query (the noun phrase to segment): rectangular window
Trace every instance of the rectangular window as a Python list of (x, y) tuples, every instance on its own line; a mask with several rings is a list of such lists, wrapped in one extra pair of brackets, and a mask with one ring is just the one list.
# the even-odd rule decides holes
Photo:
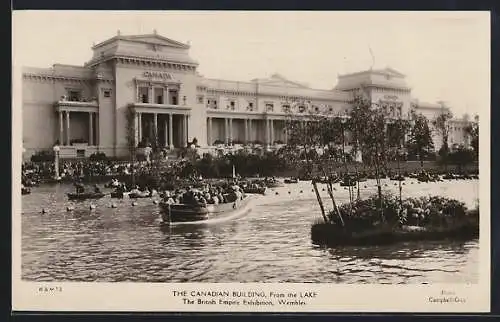
[(82, 96), (81, 95), (81, 91), (79, 90), (68, 90), (67, 95), (69, 101), (81, 101)]
[(78, 149), (76, 152), (77, 159), (78, 158), (84, 158), (85, 156), (85, 149)]
[(266, 108), (266, 111), (271, 112), (274, 110), (274, 105), (273, 103), (269, 103), (269, 102), (265, 104)]
[(231, 110), (235, 110), (235, 101), (230, 101), (230, 103), (229, 107)]
[(109, 98), (111, 96), (111, 92), (110, 90), (106, 90), (103, 92), (103, 95), (105, 98)]
[(210, 109), (217, 109), (217, 100), (213, 98), (209, 98), (208, 100), (207, 98), (207, 103), (206, 107)]
[(155, 88), (154, 91), (155, 103), (158, 104), (162, 104), (164, 103), (163, 96), (163, 88)]
[(201, 104), (203, 103), (204, 97), (201, 95), (200, 94), (197, 98), (198, 103)]
[(149, 88), (147, 87), (139, 87), (139, 102), (142, 103), (149, 103)]
[(170, 104), (173, 105), (178, 105), (178, 94), (177, 90), (170, 90), (169, 92)]

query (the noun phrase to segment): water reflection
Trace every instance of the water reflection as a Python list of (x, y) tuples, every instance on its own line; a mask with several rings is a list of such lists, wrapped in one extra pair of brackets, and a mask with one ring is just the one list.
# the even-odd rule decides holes
[[(62, 185), (46, 186), (33, 189), (31, 195), (23, 196), (22, 233), (22, 275), (25, 280), (48, 281), (76, 281), (201, 282), (263, 282), (394, 283), (477, 283), (478, 242), (414, 242), (389, 246), (324, 248), (313, 245), (310, 239), (310, 224), (320, 217), (318, 204), (307, 182), (275, 189), (246, 215), (234, 220), (208, 225), (160, 226), (159, 207), (150, 198), (137, 200), (134, 206), (131, 200), (114, 200), (109, 197), (90, 202), (67, 202), (65, 194), (73, 187)], [(477, 181), (458, 186), (452, 183), (436, 186), (436, 190), (443, 191), (454, 197), (462, 195), (475, 197)], [(413, 194), (428, 193), (432, 187), (415, 184)], [(348, 192), (341, 189), (335, 193), (339, 202), (348, 200)], [(367, 188), (363, 195), (373, 193)], [(90, 209), (90, 204), (95, 205), (95, 209)], [(329, 198), (324, 200), (328, 207)], [(67, 207), (75, 208), (67, 212)], [(41, 213), (42, 207), (47, 213)]]

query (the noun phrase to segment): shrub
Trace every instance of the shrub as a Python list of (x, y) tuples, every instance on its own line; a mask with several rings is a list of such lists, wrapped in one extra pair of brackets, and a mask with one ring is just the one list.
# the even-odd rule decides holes
[(71, 146), (72, 145), (75, 144), (87, 144), (88, 142), (87, 140), (83, 139), (74, 139), (70, 141)]
[[(385, 219), (390, 223), (396, 225), (403, 225), (429, 227), (438, 227), (447, 226), (452, 220), (462, 218), (466, 215), (467, 209), (464, 203), (457, 200), (438, 196), (414, 198), (409, 198), (405, 199), (400, 203), (397, 197), (390, 195), (384, 195), (382, 199), (383, 203), (383, 211)], [(373, 196), (367, 199), (354, 201), (352, 204), (346, 203), (339, 207), (340, 212), (347, 226), (355, 230), (360, 229), (366, 229), (376, 226), (381, 220), (379, 205), (379, 200), (377, 196)], [(329, 221), (335, 224), (341, 224), (336, 212), (331, 211), (328, 215)]]
[(31, 156), (31, 162), (49, 162), (54, 161), (54, 153), (51, 151), (40, 151)]
[(92, 161), (103, 161), (108, 159), (105, 153), (101, 152), (97, 152), (90, 155), (89, 159)]

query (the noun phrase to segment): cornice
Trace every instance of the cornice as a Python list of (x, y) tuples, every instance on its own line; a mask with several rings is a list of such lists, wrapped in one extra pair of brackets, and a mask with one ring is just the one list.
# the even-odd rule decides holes
[(255, 98), (262, 97), (267, 97), (278, 98), (283, 101), (316, 101), (318, 100), (330, 102), (349, 103), (349, 100), (342, 99), (338, 99), (318, 98), (311, 96), (289, 95), (283, 95), (280, 93), (263, 93), (243, 91), (233, 90), (227, 90), (211, 88), (206, 88), (206, 94), (218, 95), (222, 94), (226, 95), (237, 96), (250, 96)]
[(196, 71), (198, 64), (194, 63), (181, 62), (154, 58), (155, 57), (140, 56), (114, 55), (105, 58), (92, 60), (84, 65), (87, 67), (92, 67), (96, 65), (110, 60), (115, 60), (118, 64), (137, 66), (158, 67), (165, 68), (169, 69), (173, 71), (183, 71), (193, 73)]
[(374, 84), (362, 84), (361, 86), (365, 88), (387, 89), (389, 89), (395, 91), (411, 92), (411, 88), (407, 87), (394, 85)]
[(35, 73), (23, 73), (23, 79), (36, 81), (49, 82), (53, 82), (58, 81), (68, 83), (73, 83), (86, 84), (90, 85), (97, 81), (97, 82), (108, 83), (112, 83), (115, 81), (112, 79), (104, 79), (100, 78), (98, 79), (80, 78), (68, 76), (60, 75), (37, 74)]

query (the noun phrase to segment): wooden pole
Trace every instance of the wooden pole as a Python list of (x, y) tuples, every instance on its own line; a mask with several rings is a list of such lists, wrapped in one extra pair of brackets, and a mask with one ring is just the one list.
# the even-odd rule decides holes
[(317, 199), (320, 206), (323, 218), (326, 224), (328, 221), (328, 220), (326, 216), (324, 206), (320, 195), (318, 190), (316, 181), (314, 179), (312, 182)]
[(339, 217), (342, 223), (342, 226), (345, 226), (345, 223), (338, 207), (335, 201), (335, 199), (333, 193), (332, 183), (330, 179), (327, 175), (324, 169), (322, 169), (323, 171), (324, 176), (328, 178), (327, 188), (328, 192), (329, 195), (332, 201), (333, 206), (335, 211)]

